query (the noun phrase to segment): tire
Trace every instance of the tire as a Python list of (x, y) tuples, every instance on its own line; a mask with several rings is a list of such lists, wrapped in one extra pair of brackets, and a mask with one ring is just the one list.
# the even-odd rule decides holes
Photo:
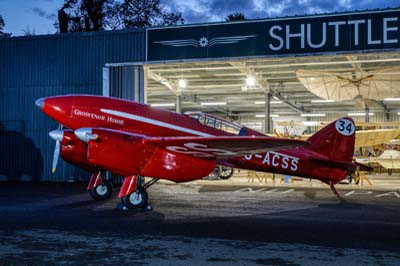
[(212, 180), (218, 180), (220, 176), (222, 170), (220, 165), (219, 167), (218, 165), (214, 168), (213, 172), (212, 172), (206, 177), (203, 179)]
[(103, 182), (99, 185), (96, 187), (92, 188), (89, 192), (89, 193), (93, 199), (98, 200), (105, 200), (110, 198), (112, 194), (113, 190), (111, 182), (107, 180), (103, 180)]
[(148, 194), (146, 190), (142, 188), (140, 188), (138, 189), (132, 193), (122, 198), (122, 202), (126, 208), (127, 207), (129, 209), (135, 209), (142, 208), (146, 208), (148, 204)]
[(219, 176), (220, 179), (228, 179), (233, 176), (234, 172), (234, 168), (229, 167), (221, 166), (221, 172)]

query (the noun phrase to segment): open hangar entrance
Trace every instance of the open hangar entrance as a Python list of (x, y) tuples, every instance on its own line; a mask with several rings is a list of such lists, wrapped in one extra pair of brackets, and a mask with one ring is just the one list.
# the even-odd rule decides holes
[[(384, 126), (383, 122), (399, 122), (400, 100), (400, 58), (399, 48), (400, 10), (396, 9), (350, 13), (226, 23), (147, 29), (146, 61), (114, 63), (104, 65), (109, 72), (119, 69), (124, 70), (131, 68), (131, 73), (139, 73), (135, 80), (140, 80), (140, 87), (134, 86), (135, 95), (143, 95), (130, 98), (147, 103), (159, 108), (164, 108), (178, 112), (200, 111), (216, 115), (266, 133), (273, 133), (273, 128), (282, 127), (280, 121), (293, 122), (294, 135), (310, 134), (320, 129), (318, 121), (328, 122), (343, 116), (350, 116), (357, 122), (381, 123), (380, 129)], [(329, 90), (332, 82), (336, 83), (333, 89), (342, 90), (345, 94), (350, 87), (359, 89), (358, 93), (349, 96), (347, 100), (337, 100)], [(319, 80), (323, 91), (325, 86), (326, 93), (317, 94), (310, 85), (314, 79)], [(106, 85), (115, 83), (110, 73)], [(296, 125), (296, 121), (302, 122), (303, 126)], [(281, 133), (286, 133), (284, 128), (280, 128)], [(392, 123), (396, 128), (400, 125)]]
[[(146, 66), (147, 78), (147, 103), (163, 108), (179, 111), (199, 111), (210, 112), (224, 117), (228, 117), (241, 123), (253, 124), (258, 130), (271, 133), (273, 124), (268, 130), (269, 119), (265, 119), (269, 113), (272, 121), (288, 121), (297, 119), (315, 121), (329, 121), (342, 116), (352, 116), (355, 121), (365, 121), (365, 105), (356, 101), (344, 101), (324, 100), (306, 89), (295, 74), (302, 69), (322, 72), (341, 73), (355, 73), (359, 71), (371, 72), (384, 68), (394, 68), (400, 66), (400, 53), (392, 52), (377, 53), (294, 57), (199, 62), (182, 63)], [(398, 114), (400, 107), (400, 102), (393, 99), (388, 99), (369, 105), (369, 122), (378, 122), (399, 121)], [(394, 80), (394, 74), (400, 81), (400, 72), (391, 71), (388, 80)]]

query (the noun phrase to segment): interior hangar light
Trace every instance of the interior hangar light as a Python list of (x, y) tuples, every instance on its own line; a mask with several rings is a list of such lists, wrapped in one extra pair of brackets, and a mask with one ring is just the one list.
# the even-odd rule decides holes
[[(255, 117), (258, 118), (265, 118), (265, 114), (256, 114)], [(273, 118), (279, 117), (279, 115), (277, 114), (270, 114), (270, 117)]]
[(384, 98), (383, 101), (400, 101), (400, 98)]
[(246, 80), (246, 85), (249, 86), (254, 86), (256, 82), (255, 78), (252, 76), (248, 76)]
[(154, 103), (150, 105), (153, 107), (171, 107), (175, 106), (175, 103)]
[(332, 103), (336, 101), (332, 99), (326, 99), (328, 100), (322, 99), (314, 99), (316, 100), (311, 100), (312, 103)]
[(179, 87), (183, 89), (186, 88), (186, 84), (187, 86), (186, 81), (187, 80), (181, 79), (179, 79), (178, 83)]
[[(367, 114), (364, 112), (357, 112), (353, 113), (348, 113), (348, 116), (364, 116)], [(373, 116), (375, 114), (373, 113), (368, 113), (369, 116)]]
[[(265, 104), (265, 101), (255, 101), (254, 104), (258, 105)], [(271, 104), (279, 104), (283, 102), (278, 100), (276, 101), (270, 101)]]
[(327, 115), (324, 113), (305, 113), (300, 115), (303, 117), (324, 117)]
[(222, 105), (226, 105), (226, 102), (201, 102), (201, 105), (206, 106), (211, 106)]

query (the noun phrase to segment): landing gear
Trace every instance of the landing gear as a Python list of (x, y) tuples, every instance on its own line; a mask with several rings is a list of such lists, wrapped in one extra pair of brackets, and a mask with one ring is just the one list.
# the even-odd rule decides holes
[(230, 167), (217, 165), (211, 173), (207, 176), (202, 179), (210, 180), (227, 179), (228, 179), (233, 176), (234, 172), (234, 169)]
[(105, 200), (110, 198), (112, 194), (113, 190), (112, 185), (110, 181), (104, 179), (100, 184), (93, 188), (89, 190), (89, 193), (93, 199), (98, 200)]
[(125, 207), (127, 207), (129, 209), (134, 209), (143, 208), (147, 207), (148, 203), (148, 194), (146, 190), (142, 188), (139, 188), (135, 191), (122, 198), (121, 200)]
[(221, 172), (219, 178), (222, 179), (228, 179), (233, 176), (234, 172), (234, 168), (223, 166), (221, 166)]
[(339, 193), (335, 187), (334, 185), (336, 184), (332, 181), (330, 181), (329, 184), (330, 187), (333, 192), (336, 196), (340, 198), (340, 194)]
[(104, 178), (104, 173), (101, 171), (96, 172), (98, 173), (93, 173), (89, 182), (87, 189), (92, 198), (96, 200), (105, 200), (111, 197), (113, 190), (112, 184), (109, 180)]
[(141, 176), (130, 176), (126, 177), (122, 186), (119, 196), (121, 199), (123, 205), (128, 209), (139, 209), (148, 210), (148, 211), (152, 210), (152, 206), (148, 202), (148, 196), (147, 189), (159, 180), (159, 179), (154, 178), (148, 182), (144, 183), (145, 179)]

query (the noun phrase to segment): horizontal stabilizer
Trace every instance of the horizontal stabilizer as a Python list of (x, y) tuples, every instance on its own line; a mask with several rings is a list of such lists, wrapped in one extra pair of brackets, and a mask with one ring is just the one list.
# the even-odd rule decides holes
[[(322, 165), (324, 165), (345, 170), (352, 172), (357, 171), (355, 170), (367, 171), (371, 171), (374, 169), (366, 165), (360, 163), (354, 162), (335, 161), (331, 161), (326, 159), (320, 159), (314, 158), (310, 160), (312, 160), (321, 164)], [(359, 169), (356, 168), (360, 167), (359, 168)]]

